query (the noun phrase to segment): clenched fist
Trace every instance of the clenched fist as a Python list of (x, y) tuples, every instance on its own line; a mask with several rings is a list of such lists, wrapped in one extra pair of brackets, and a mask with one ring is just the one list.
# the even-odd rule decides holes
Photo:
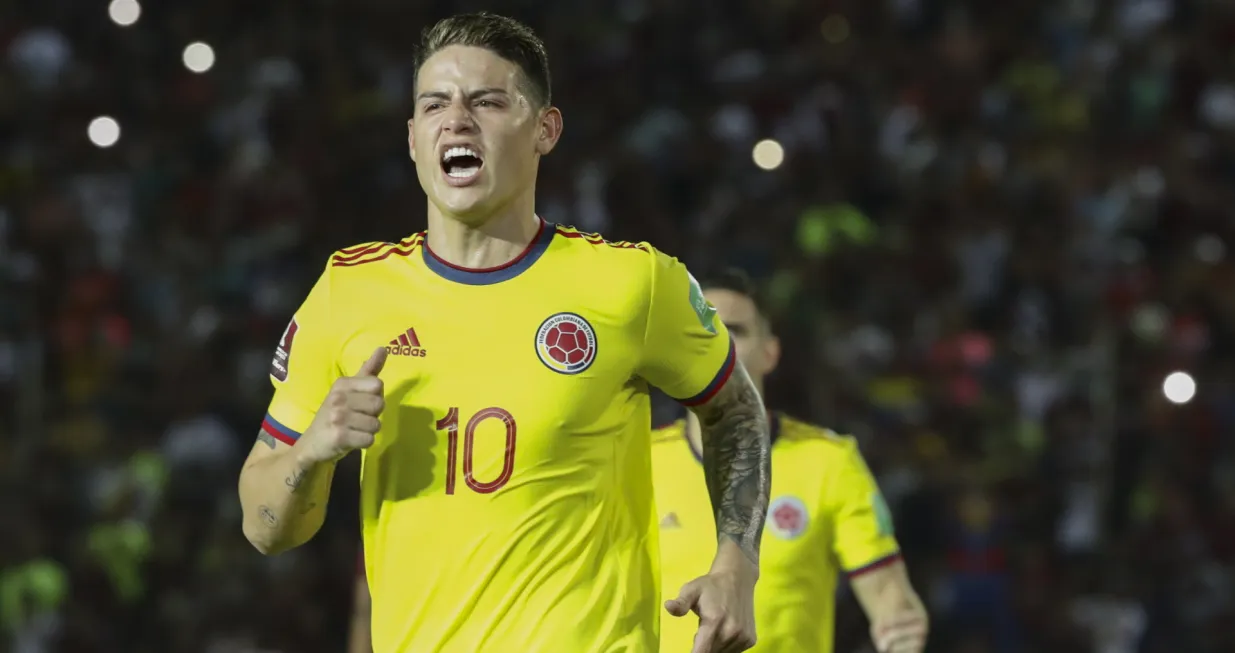
[(383, 381), (379, 377), (387, 357), (387, 350), (380, 346), (360, 368), (355, 376), (338, 378), (334, 383), (310, 425), (297, 443), (306, 459), (313, 462), (336, 462), (352, 450), (366, 448), (372, 445), (381, 426), (380, 417), (385, 406)]

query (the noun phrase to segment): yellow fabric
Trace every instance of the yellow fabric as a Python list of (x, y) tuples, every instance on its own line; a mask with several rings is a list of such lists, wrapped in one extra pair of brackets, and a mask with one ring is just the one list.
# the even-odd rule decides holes
[[(837, 577), (841, 569), (851, 574), (893, 558), (899, 552), (886, 507), (853, 439), (783, 416), (773, 415), (772, 481), (771, 502), (761, 548), (761, 575), (755, 590), (756, 621), (759, 644), (753, 651), (831, 653)], [(660, 530), (664, 599), (674, 598), (682, 585), (706, 572), (717, 548), (714, 519), (699, 459), (684, 434), (684, 421), (654, 432), (652, 449), (653, 473)], [(667, 653), (689, 652), (698, 621), (690, 614), (684, 618), (665, 617), (662, 624), (661, 650)]]
[[(305, 428), (337, 375), (354, 373), (375, 348), (396, 341), (383, 371), (387, 405), (375, 444), (364, 455), (361, 484), (365, 568), (372, 595), (372, 632), (375, 652), (558, 653), (644, 652), (658, 650), (659, 574), (650, 472), (649, 381), (683, 400), (705, 392), (732, 367), (731, 340), (719, 319), (705, 323), (706, 307), (691, 306), (691, 279), (682, 264), (644, 244), (614, 243), (558, 226), (537, 259), (514, 277), (479, 286), (446, 278), (427, 260), (421, 234), (398, 244), (367, 247), (369, 262), (357, 266), (353, 248), (335, 256), (327, 269), (298, 312), (284, 381), (277, 380), (269, 415), (295, 436)], [(575, 372), (554, 360), (543, 324), (567, 324), (576, 336), (582, 320), (593, 333), (591, 365)], [(397, 342), (410, 328), (419, 346)]]

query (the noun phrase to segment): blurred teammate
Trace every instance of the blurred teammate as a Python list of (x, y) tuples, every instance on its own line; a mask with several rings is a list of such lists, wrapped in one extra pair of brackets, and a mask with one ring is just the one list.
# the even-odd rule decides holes
[[(879, 653), (921, 653), (927, 634), (927, 615), (909, 580), (893, 534), (890, 514), (852, 438), (776, 414), (770, 414), (774, 474), (768, 523), (763, 542), (762, 574), (755, 600), (760, 651), (831, 653), (837, 571), (843, 570), (872, 625), (871, 634)], [(700, 558), (708, 550), (711, 537), (711, 514), (706, 494), (701, 490), (701, 461), (707, 461), (707, 452), (700, 452), (699, 426), (693, 416), (654, 433), (653, 462), (666, 597), (703, 569)], [(779, 345), (745, 275), (731, 271), (704, 282), (703, 290), (734, 339), (738, 355), (758, 387), (779, 362)], [(666, 620), (662, 630), (662, 651), (689, 651), (694, 630), (687, 620)], [(683, 609), (670, 600), (671, 610), (680, 613)]]
[(321, 526), (335, 462), (354, 449), (363, 449), (361, 492), (365, 564), (372, 601), (372, 635), (374, 651), (575, 653), (657, 650), (659, 575), (651, 481), (648, 383), (680, 399), (700, 416), (717, 531), (689, 601), (703, 616), (699, 651), (744, 651), (754, 640), (752, 599), (770, 474), (768, 428), (757, 390), (735, 357), (729, 335), (682, 264), (645, 244), (615, 243), (542, 221), (533, 210), (539, 160), (553, 149), (562, 131), (562, 114), (552, 106), (545, 47), (529, 29), (514, 21), (485, 13), (448, 18), (424, 33), (407, 144), (428, 201), (428, 230), (395, 243), (368, 243), (336, 252), (288, 326), (271, 365), (276, 395), (239, 481), (246, 537), (261, 551), (274, 554), (305, 543)]

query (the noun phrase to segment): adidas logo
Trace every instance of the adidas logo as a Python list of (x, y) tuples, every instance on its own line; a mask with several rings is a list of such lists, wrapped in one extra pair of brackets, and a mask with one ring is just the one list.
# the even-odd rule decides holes
[(665, 529), (673, 529), (680, 528), (681, 526), (680, 522), (675, 512), (670, 512), (661, 519), (660, 524), (660, 528)]
[(389, 343), (386, 348), (389, 355), (396, 356), (403, 356), (424, 357), (427, 351), (421, 347), (421, 344), (413, 328), (408, 328), (404, 333), (393, 339)]

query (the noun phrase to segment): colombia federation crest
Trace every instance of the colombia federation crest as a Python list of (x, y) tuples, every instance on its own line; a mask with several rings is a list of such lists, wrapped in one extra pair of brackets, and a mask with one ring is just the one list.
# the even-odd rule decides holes
[(535, 341), (536, 352), (541, 362), (550, 369), (558, 373), (571, 375), (580, 373), (590, 367), (597, 353), (597, 345), (595, 333), (591, 325), (582, 317), (574, 313), (564, 312), (555, 314), (544, 320), (538, 329)]

